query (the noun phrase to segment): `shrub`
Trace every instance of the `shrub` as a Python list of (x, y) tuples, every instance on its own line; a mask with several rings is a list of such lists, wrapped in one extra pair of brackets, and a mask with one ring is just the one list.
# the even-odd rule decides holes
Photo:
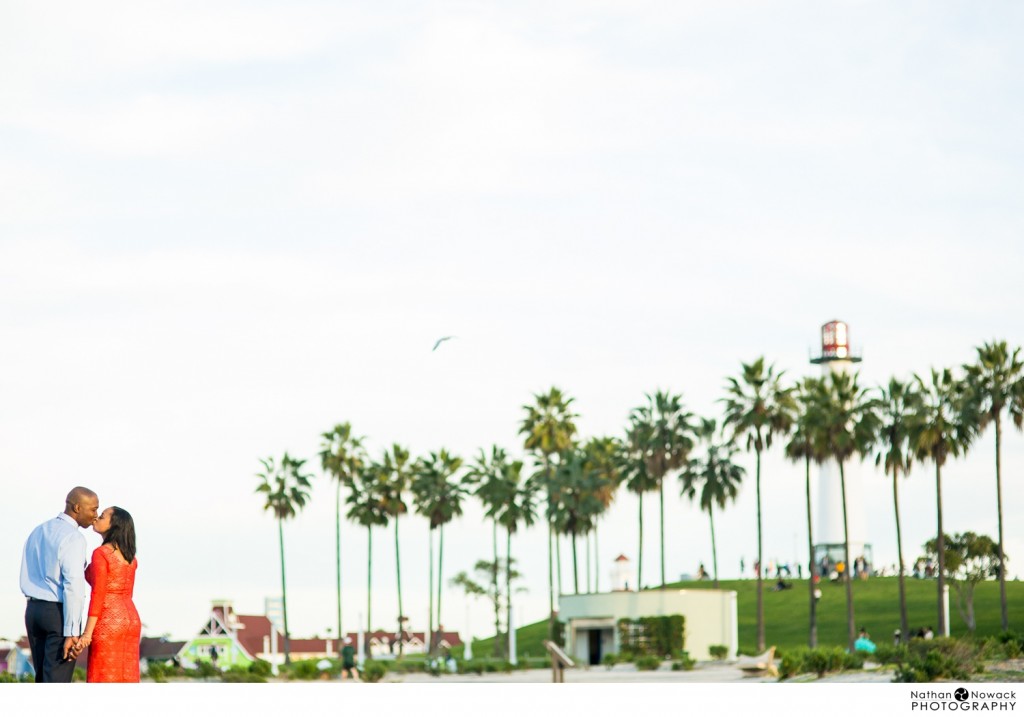
[(383, 678), (387, 671), (387, 667), (383, 662), (370, 660), (365, 662), (361, 675), (364, 682), (374, 683), (378, 682)]
[(195, 668), (192, 672), (191, 676), (193, 676), (204, 679), (219, 675), (220, 671), (209, 661), (198, 661)]
[(167, 681), (166, 675), (167, 671), (165, 665), (158, 661), (151, 661), (147, 663), (147, 674), (150, 679), (157, 683), (166, 683)]
[(809, 670), (805, 665), (807, 658), (807, 650), (797, 650), (795, 651), (788, 651), (781, 655), (779, 667), (779, 679), (786, 679)]
[(666, 657), (684, 649), (685, 639), (685, 618), (681, 615), (671, 615), (669, 616), (643, 617), (634, 620), (622, 619), (617, 623), (622, 651), (640, 655), (654, 655), (660, 657)]
[(270, 676), (272, 673), (272, 667), (269, 662), (261, 659), (257, 659), (248, 666), (248, 671), (255, 675), (261, 676), (265, 678)]
[(602, 658), (601, 664), (606, 666), (609, 669), (620, 662), (620, 655), (617, 653), (606, 653)]
[(73, 682), (86, 682), (87, 678), (87, 674), (85, 669), (75, 666), (72, 679)]
[(724, 660), (728, 655), (729, 650), (727, 646), (723, 645), (709, 645), (709, 653), (712, 658), (716, 660)]
[(4, 671), (0, 672), (0, 683), (17, 683), (18, 681), (14, 674)]
[(253, 672), (247, 667), (237, 666), (232, 666), (221, 675), (222, 682), (229, 683), (266, 683), (266, 677)]
[(696, 663), (696, 660), (690, 657), (688, 653), (684, 651), (680, 651), (675, 657), (677, 658), (672, 662), (671, 669), (674, 671), (689, 671), (693, 669)]
[(657, 670), (661, 664), (661, 658), (651, 655), (643, 655), (635, 659), (634, 663), (637, 669), (643, 671), (650, 671)]
[(893, 682), (929, 682), (941, 679), (966, 680), (973, 673), (982, 671), (982, 664), (980, 660), (981, 648), (971, 641), (952, 638), (938, 638), (931, 640), (912, 640), (909, 647), (909, 653), (907, 661), (899, 666)]
[(872, 659), (880, 665), (889, 665), (893, 664), (898, 665), (905, 663), (909, 657), (909, 651), (906, 645), (890, 646), (881, 645), (877, 647)]

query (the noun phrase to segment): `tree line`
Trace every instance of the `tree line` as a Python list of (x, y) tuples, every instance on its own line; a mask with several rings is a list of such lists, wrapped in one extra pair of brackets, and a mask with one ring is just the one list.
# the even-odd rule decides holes
[[(480, 501), (491, 524), (493, 559), (490, 577), (494, 595), (500, 594), (499, 532), (505, 541), (505, 595), (511, 596), (513, 537), (542, 520), (548, 533), (549, 638), (555, 636), (555, 595), (562, 592), (560, 536), (570, 539), (574, 593), (579, 592), (578, 541), (584, 540), (587, 562), (597, 551), (599, 523), (621, 487), (638, 495), (638, 545), (637, 588), (643, 587), (644, 495), (657, 493), (659, 520), (659, 586), (666, 586), (664, 526), (665, 486), (676, 475), (681, 496), (697, 501), (709, 517), (715, 587), (718, 579), (713, 513), (735, 499), (746, 474), (735, 458), (742, 450), (755, 454), (757, 558), (757, 650), (765, 648), (761, 484), (761, 455), (780, 442), (786, 458), (804, 465), (809, 564), (809, 646), (817, 645), (816, 581), (810, 495), (810, 465), (833, 461), (838, 467), (842, 500), (845, 564), (851, 566), (844, 466), (853, 458), (872, 459), (892, 476), (902, 640), (908, 637), (898, 479), (907, 476), (916, 460), (934, 467), (936, 499), (937, 619), (940, 635), (946, 631), (943, 596), (946, 575), (941, 473), (948, 461), (964, 455), (990, 424), (994, 427), (998, 533), (996, 558), (1003, 630), (1008, 629), (1003, 522), (1001, 456), (1004, 415), (1020, 430), (1024, 424), (1024, 370), (1019, 347), (1011, 351), (1003, 340), (977, 346), (975, 362), (873, 387), (861, 385), (858, 375), (835, 370), (822, 378), (809, 377), (790, 382), (761, 356), (726, 379), (721, 418), (698, 417), (686, 410), (681, 396), (664, 390), (645, 395), (645, 402), (631, 411), (622, 436), (583, 437), (578, 432), (572, 398), (553, 386), (524, 406), (519, 428), (524, 456), (516, 458), (495, 444), (468, 461), (444, 449), (416, 458), (397, 442), (373, 459), (350, 423), (341, 423), (321, 435), (320, 467), (335, 482), (337, 625), (342, 638), (341, 515), (367, 530), (367, 632), (372, 630), (372, 565), (374, 528), (393, 526), (400, 637), (404, 629), (399, 532), (399, 520), (412, 509), (429, 522), (429, 648), (434, 649), (441, 618), (445, 526), (459, 516), (470, 495)], [(312, 484), (303, 460), (285, 453), (280, 460), (262, 458), (258, 489), (278, 523), (286, 662), (290, 655), (282, 521), (295, 517), (308, 501)], [(856, 639), (850, 568), (844, 571), (849, 647)], [(495, 633), (501, 637), (499, 600), (495, 600)]]

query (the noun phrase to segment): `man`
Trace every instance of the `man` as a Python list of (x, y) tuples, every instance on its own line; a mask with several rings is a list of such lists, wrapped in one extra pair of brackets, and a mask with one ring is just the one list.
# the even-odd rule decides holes
[(83, 631), (83, 615), (87, 588), (84, 574), (86, 561), (86, 539), (79, 529), (91, 527), (97, 521), (99, 503), (96, 493), (84, 487), (75, 487), (67, 496), (63, 513), (39, 526), (30, 534), (24, 549), (20, 581), (22, 591), (28, 600), (25, 619), (35, 673), (35, 682), (71, 682), (76, 660), (83, 648), (79, 641)]
[(353, 646), (351, 637), (345, 636), (343, 646), (341, 651), (342, 663), (342, 668), (340, 676), (343, 681), (347, 677), (351, 679), (359, 679), (358, 671), (355, 665), (355, 651)]

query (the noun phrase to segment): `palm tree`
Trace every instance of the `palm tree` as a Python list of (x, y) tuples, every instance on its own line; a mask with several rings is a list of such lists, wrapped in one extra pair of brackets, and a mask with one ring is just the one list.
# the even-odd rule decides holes
[(396, 568), (396, 581), (398, 601), (398, 636), (399, 656), (404, 655), (405, 632), (404, 628), (405, 614), (403, 610), (400, 563), (399, 516), (407, 512), (408, 508), (403, 498), (403, 494), (408, 488), (413, 475), (413, 468), (409, 451), (396, 443), (392, 447), (390, 451), (385, 451), (381, 468), (385, 479), (382, 485), (383, 501), (384, 508), (390, 517), (394, 517)]
[(902, 548), (902, 538), (898, 487), (900, 474), (908, 475), (914, 458), (910, 450), (908, 426), (911, 417), (918, 411), (920, 398), (913, 386), (891, 378), (886, 388), (880, 388), (880, 397), (878, 402), (879, 430), (879, 440), (875, 464), (884, 466), (885, 474), (893, 473), (893, 495), (898, 555), (898, 580), (900, 607), (900, 628), (901, 642), (909, 642), (909, 628), (905, 589), (905, 569)]
[(441, 605), (443, 577), (443, 526), (462, 514), (462, 501), (467, 493), (466, 487), (453, 479), (462, 466), (462, 459), (450, 454), (443, 447), (439, 452), (430, 454), (428, 458), (418, 461), (415, 468), (415, 476), (411, 486), (418, 512), (429, 520), (429, 533), (428, 558), (429, 563), (428, 650), (432, 655), (435, 648), (433, 591), (433, 531), (438, 528), (440, 539), (438, 557), (437, 624), (439, 630), (441, 625)]
[(255, 492), (267, 494), (264, 509), (272, 511), (278, 522), (279, 544), (281, 567), (282, 597), (282, 607), (284, 626), (284, 642), (285, 664), (290, 664), (290, 636), (288, 624), (283, 533), (283, 521), (295, 517), (308, 501), (311, 475), (302, 472), (305, 461), (292, 458), (286, 452), (278, 465), (272, 457), (260, 460), (264, 470), (255, 476), (262, 481)]
[[(387, 476), (382, 466), (371, 461), (356, 473), (352, 488), (346, 502), (350, 507), (346, 517), (367, 528), (368, 539), (367, 548), (367, 636), (372, 632), (372, 528), (376, 526), (387, 527), (389, 516), (386, 500), (386, 490)], [(370, 657), (369, 638), (364, 647), (366, 658)]]
[(845, 462), (854, 455), (864, 456), (875, 442), (878, 429), (878, 418), (875, 412), (875, 401), (869, 395), (869, 389), (859, 387), (856, 375), (834, 372), (826, 380), (817, 384), (817, 391), (811, 396), (812, 412), (819, 414), (813, 423), (818, 435), (811, 439), (821, 447), (823, 456), (836, 461), (839, 470), (843, 517), (845, 570), (843, 576), (846, 594), (848, 642), (852, 653), (856, 634), (852, 588), (852, 563), (850, 559)]
[(761, 491), (761, 453), (771, 447), (773, 436), (787, 434), (793, 422), (794, 403), (791, 388), (784, 388), (781, 383), (784, 372), (775, 373), (773, 365), (766, 366), (764, 358), (760, 357), (750, 364), (741, 364), (742, 370), (739, 378), (727, 377), (726, 397), (721, 399), (725, 404), (724, 428), (731, 428), (733, 440), (742, 436), (746, 438), (746, 450), (755, 450), (756, 460), (755, 486), (756, 493), (758, 558), (757, 563), (757, 637), (758, 651), (763, 652), (765, 648), (765, 634), (762, 573), (764, 565), (763, 554)]
[(733, 463), (732, 459), (738, 449), (730, 442), (715, 443), (716, 422), (712, 419), (702, 419), (696, 429), (696, 435), (705, 446), (705, 452), (703, 456), (691, 460), (680, 476), (682, 487), (682, 494), (687, 496), (692, 500), (700, 491), (699, 506), (708, 513), (711, 533), (713, 562), (714, 588), (718, 588), (717, 552), (713, 516), (714, 504), (723, 510), (728, 500), (736, 500), (745, 470), (737, 464)]
[(915, 375), (921, 399), (917, 412), (911, 417), (908, 426), (911, 449), (917, 459), (933, 461), (936, 472), (938, 578), (937, 582), (939, 635), (945, 635), (947, 630), (944, 607), (945, 575), (945, 553), (942, 503), (941, 470), (949, 457), (956, 457), (966, 452), (974, 436), (974, 432), (981, 421), (976, 420), (973, 413), (975, 407), (967, 400), (968, 396), (964, 382), (956, 379), (950, 369), (936, 370), (932, 368), (930, 383)]
[(601, 489), (597, 491), (596, 496), (601, 503), (602, 509), (599, 515), (595, 517), (593, 528), (594, 559), (595, 567), (593, 592), (599, 592), (600, 565), (598, 543), (598, 525), (600, 516), (606, 513), (612, 502), (622, 478), (621, 471), (623, 463), (622, 443), (614, 437), (596, 437), (588, 440), (584, 447), (588, 470), (603, 478)]
[(657, 490), (658, 484), (650, 472), (646, 446), (649, 446), (649, 425), (632, 421), (622, 448), (621, 465), (622, 480), (627, 489), (638, 496), (638, 551), (637, 590), (643, 589), (642, 573), (643, 559), (643, 497), (646, 492)]
[(821, 448), (815, 442), (820, 435), (820, 412), (816, 411), (812, 398), (820, 389), (820, 379), (806, 378), (797, 384), (794, 396), (798, 409), (791, 440), (785, 447), (785, 454), (792, 461), (803, 461), (805, 469), (805, 495), (809, 564), (809, 632), (808, 643), (811, 648), (817, 647), (817, 600), (815, 596), (817, 567), (814, 552), (811, 500), (811, 488), (810, 467), (812, 461), (820, 464), (824, 459)]
[(1024, 363), (1019, 359), (1020, 348), (1015, 349), (1011, 355), (1005, 341), (984, 344), (977, 348), (978, 360), (976, 364), (965, 366), (974, 398), (978, 404), (976, 409), (979, 419), (978, 432), (984, 430), (990, 422), (995, 426), (995, 460), (998, 520), (998, 554), (1002, 629), (1006, 632), (1009, 628), (1005, 575), (1001, 467), (1002, 416), (1003, 408), (1008, 408), (1011, 419), (1018, 430), (1024, 428)]
[(665, 571), (664, 516), (664, 482), (668, 474), (682, 468), (693, 445), (690, 422), (691, 415), (683, 410), (681, 396), (658, 391), (653, 396), (646, 394), (647, 404), (632, 410), (630, 421), (634, 428), (641, 428), (637, 435), (643, 437), (644, 443), (642, 447), (649, 475), (659, 493), (660, 523), (660, 586), (666, 585)]
[(511, 461), (506, 464), (504, 478), (508, 499), (497, 512), (496, 519), (506, 530), (507, 537), (506, 552), (506, 590), (507, 602), (506, 625), (508, 633), (507, 653), (511, 656), (511, 632), (513, 628), (511, 620), (512, 600), (511, 582), (514, 576), (512, 552), (512, 537), (521, 525), (525, 527), (533, 525), (537, 514), (536, 501), (540, 485), (534, 481), (522, 481), (523, 461)]
[(606, 488), (607, 477), (590, 469), (585, 451), (577, 447), (572, 447), (562, 454), (555, 476), (555, 485), (551, 492), (556, 498), (553, 518), (571, 538), (573, 560), (574, 592), (579, 594), (579, 575), (576, 540), (578, 535), (586, 535), (592, 530), (595, 518), (605, 509), (598, 495)]
[[(548, 481), (552, 480), (555, 457), (573, 445), (577, 430), (574, 420), (579, 416), (571, 411), (571, 405), (574, 399), (564, 395), (559, 389), (552, 387), (548, 392), (534, 395), (535, 405), (523, 405), (526, 415), (520, 426), (519, 433), (525, 436), (524, 448), (538, 457)], [(553, 566), (554, 525), (549, 522), (548, 554), (549, 592), (549, 623), (548, 638), (553, 640), (555, 636), (555, 612)], [(549, 493), (548, 499), (550, 504), (552, 497)]]
[[(485, 508), (485, 516), (492, 520), (492, 546), (494, 559), (491, 565), (491, 587), (494, 595), (498, 595), (499, 589), (498, 517), (503, 507), (512, 497), (507, 480), (508, 460), (506, 452), (496, 445), (492, 445), (489, 458), (482, 449), (465, 476), (468, 484), (475, 487), (475, 494)], [(500, 623), (500, 606), (495, 601), (495, 634), (494, 655), (499, 658), (503, 656), (504, 643), (501, 638)]]
[(337, 628), (339, 652), (343, 643), (341, 589), (341, 499), (343, 486), (351, 489), (357, 475), (365, 463), (365, 453), (362, 446), (362, 438), (354, 436), (350, 424), (346, 422), (335, 426), (332, 430), (321, 434), (322, 439), (320, 456), (322, 469), (336, 480), (336, 584), (337, 606)]

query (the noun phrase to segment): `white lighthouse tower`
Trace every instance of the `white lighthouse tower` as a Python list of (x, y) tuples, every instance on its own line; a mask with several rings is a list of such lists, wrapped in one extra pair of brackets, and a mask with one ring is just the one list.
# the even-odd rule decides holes
[[(815, 534), (815, 559), (817, 571), (821, 573), (823, 561), (827, 555), (830, 572), (834, 570), (838, 562), (845, 561), (843, 521), (842, 492), (838, 466), (833, 459), (820, 464), (817, 485), (817, 522), (813, 527)], [(863, 557), (869, 567), (872, 563), (871, 547), (867, 540), (861, 474), (859, 460), (853, 459), (844, 464), (850, 551), (850, 561)], [(848, 325), (844, 321), (834, 320), (824, 324), (821, 329), (821, 354), (810, 362), (822, 365), (822, 377), (826, 378), (832, 373), (848, 374), (863, 359), (854, 353), (850, 340)], [(852, 576), (854, 565), (845, 567)], [(821, 577), (827, 579), (827, 573)]]

